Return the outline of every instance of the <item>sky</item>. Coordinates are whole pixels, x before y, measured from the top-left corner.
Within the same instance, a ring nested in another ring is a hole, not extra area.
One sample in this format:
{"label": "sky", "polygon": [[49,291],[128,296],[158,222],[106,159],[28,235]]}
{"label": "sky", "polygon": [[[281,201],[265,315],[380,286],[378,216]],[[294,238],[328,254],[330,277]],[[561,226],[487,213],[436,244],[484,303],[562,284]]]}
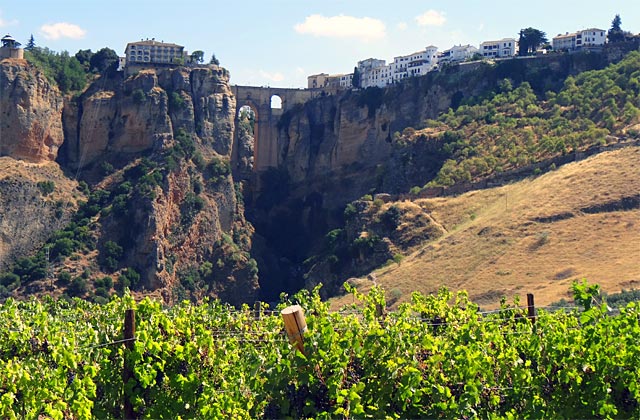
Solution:
{"label": "sky", "polygon": [[226,0],[127,0],[0,0],[0,32],[11,35],[24,46],[32,34],[37,46],[74,54],[81,49],[98,50],[107,46],[123,57],[126,43],[148,38],[182,45],[189,52],[204,50],[206,62],[214,53],[222,66],[231,71],[231,84],[280,87],[307,87],[307,76],[320,73],[351,73],[357,61],[372,57],[392,61],[395,56],[412,54],[434,44],[441,51],[460,44],[479,46],[480,42],[508,37],[517,38],[520,29],[531,27],[544,31],[549,39],[558,34],[589,28],[609,29],[616,13],[622,17],[622,29],[636,33],[640,32],[640,7],[637,0],[601,0],[563,1],[539,0],[526,2],[499,0],[383,0]]}

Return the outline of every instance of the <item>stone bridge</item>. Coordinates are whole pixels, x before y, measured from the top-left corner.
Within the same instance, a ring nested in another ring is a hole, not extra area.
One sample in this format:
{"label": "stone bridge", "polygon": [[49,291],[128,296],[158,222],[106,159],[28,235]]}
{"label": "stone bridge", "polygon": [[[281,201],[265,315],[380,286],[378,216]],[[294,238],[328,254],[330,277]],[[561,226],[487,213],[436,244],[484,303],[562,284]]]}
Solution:
{"label": "stone bridge", "polygon": [[231,89],[236,99],[235,127],[232,162],[237,161],[237,132],[239,112],[242,107],[249,106],[255,114],[254,137],[254,171],[259,172],[278,165],[277,140],[278,133],[277,124],[282,114],[295,105],[305,102],[321,94],[321,90],[259,87],[232,85]]}

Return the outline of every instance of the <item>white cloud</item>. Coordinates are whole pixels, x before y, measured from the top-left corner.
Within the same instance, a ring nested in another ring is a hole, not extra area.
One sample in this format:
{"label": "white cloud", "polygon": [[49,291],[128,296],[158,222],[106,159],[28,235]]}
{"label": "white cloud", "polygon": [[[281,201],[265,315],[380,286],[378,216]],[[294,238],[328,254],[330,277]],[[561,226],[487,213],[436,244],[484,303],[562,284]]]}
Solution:
{"label": "white cloud", "polygon": [[397,24],[397,28],[401,31],[405,31],[408,27],[407,23],[405,22],[401,22]]}
{"label": "white cloud", "polygon": [[0,28],[8,27],[9,26],[15,25],[19,22],[18,21],[14,19],[12,20],[6,20],[2,18],[2,11],[0,11]]}
{"label": "white cloud", "polygon": [[270,81],[277,82],[279,82],[284,80],[284,76],[282,73],[278,72],[273,73],[267,72],[263,70],[259,70],[259,73],[261,77]]}
{"label": "white cloud", "polygon": [[77,25],[64,22],[59,23],[42,25],[40,29],[40,33],[48,40],[56,40],[62,38],[81,39],[85,37],[86,31]]}
{"label": "white cloud", "polygon": [[446,21],[446,19],[443,12],[439,12],[435,10],[429,10],[424,13],[416,17],[415,19],[420,26],[442,26]]}
{"label": "white cloud", "polygon": [[304,23],[299,23],[294,26],[294,30],[298,33],[303,34],[308,34],[320,37],[347,38],[356,38],[365,41],[375,40],[384,38],[386,34],[386,28],[384,23],[377,19],[366,17],[359,18],[355,17],[342,15],[327,17],[315,14],[306,17]]}

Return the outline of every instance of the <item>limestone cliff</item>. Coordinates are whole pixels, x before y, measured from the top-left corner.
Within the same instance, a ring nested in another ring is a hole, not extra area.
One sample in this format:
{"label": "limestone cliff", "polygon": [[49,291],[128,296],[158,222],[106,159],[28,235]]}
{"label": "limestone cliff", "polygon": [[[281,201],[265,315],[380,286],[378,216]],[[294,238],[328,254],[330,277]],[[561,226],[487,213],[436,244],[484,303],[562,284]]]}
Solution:
{"label": "limestone cliff", "polygon": [[[20,274],[24,284],[11,284],[16,293],[59,293],[64,290],[85,297],[91,296],[91,282],[109,275],[115,280],[114,288],[129,286],[140,293],[161,296],[168,302],[186,298],[200,299],[206,296],[216,296],[234,304],[256,300],[258,289],[256,264],[249,254],[254,227],[245,220],[240,186],[234,184],[230,169],[231,146],[233,142],[235,101],[230,89],[228,71],[217,66],[172,69],[161,72],[142,71],[126,79],[119,73],[98,76],[84,92],[74,97],[65,98],[34,68],[24,61],[4,60],[0,69],[2,122],[0,155],[9,155],[0,162],[0,237],[0,269],[10,268],[15,259],[48,248],[54,251],[49,262],[43,252],[32,258],[39,271]],[[60,281],[54,286],[41,280],[45,264],[52,277],[84,279],[90,284],[87,290]],[[19,162],[15,158],[33,162],[52,161],[45,166]],[[76,190],[76,179],[86,181],[89,185]],[[76,200],[88,199],[77,208]]]}
{"label": "limestone cliff", "polygon": [[0,62],[0,113],[2,120],[0,127],[0,156],[8,156],[34,163],[56,160],[58,149],[64,141],[61,118],[63,106],[63,100],[57,88],[49,83],[45,76],[24,60],[16,59],[5,59]]}
{"label": "limestone cliff", "polygon": [[[125,251],[116,268],[132,267],[142,273],[140,288],[160,291],[167,302],[190,296],[196,300],[207,295],[219,296],[235,304],[255,299],[258,288],[255,264],[249,255],[253,227],[245,221],[243,203],[237,199],[229,162],[233,138],[235,101],[228,84],[228,73],[222,68],[212,66],[194,69],[175,69],[162,72],[143,71],[125,80],[98,80],[83,94],[78,103],[79,117],[75,120],[71,111],[67,132],[72,132],[75,123],[77,136],[66,151],[71,166],[95,175],[97,163],[115,165],[116,171],[100,184],[111,192],[111,199],[118,196],[126,203],[121,211],[100,216],[101,231],[98,246],[99,251],[109,241],[121,244]],[[124,182],[134,186],[132,191],[122,190]],[[135,156],[149,156],[143,164]]]}
{"label": "limestone cliff", "polygon": [[18,258],[29,255],[38,249],[56,229],[60,229],[67,224],[76,208],[76,201],[83,196],[76,190],[77,183],[67,178],[56,163],[34,164],[4,156],[0,158],[0,271],[5,269]]}

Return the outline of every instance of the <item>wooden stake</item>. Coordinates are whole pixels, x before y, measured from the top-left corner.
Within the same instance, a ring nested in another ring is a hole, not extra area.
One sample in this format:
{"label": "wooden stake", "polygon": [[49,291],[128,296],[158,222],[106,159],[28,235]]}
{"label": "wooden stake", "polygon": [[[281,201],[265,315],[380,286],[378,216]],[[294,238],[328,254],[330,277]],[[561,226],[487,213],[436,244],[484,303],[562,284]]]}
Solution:
{"label": "wooden stake", "polygon": [[534,299],[534,295],[528,292],[527,296],[527,300],[528,318],[531,319],[531,320],[534,325],[536,321],[535,308]]}
{"label": "wooden stake", "polygon": [[124,366],[122,378],[123,382],[124,414],[125,419],[137,419],[137,416],[134,410],[129,396],[126,391],[127,387],[126,386],[130,379],[134,378],[134,370],[128,356],[129,352],[133,349],[135,333],[135,312],[132,308],[125,311],[124,334],[125,344]]}
{"label": "wooden stake", "polygon": [[256,301],[254,304],[254,316],[258,321],[261,317],[261,303],[260,301]]}
{"label": "wooden stake", "polygon": [[292,344],[295,342],[298,349],[303,355],[304,353],[303,335],[306,331],[307,327],[303,309],[298,305],[292,305],[282,310],[281,314],[283,318],[287,334]]}

